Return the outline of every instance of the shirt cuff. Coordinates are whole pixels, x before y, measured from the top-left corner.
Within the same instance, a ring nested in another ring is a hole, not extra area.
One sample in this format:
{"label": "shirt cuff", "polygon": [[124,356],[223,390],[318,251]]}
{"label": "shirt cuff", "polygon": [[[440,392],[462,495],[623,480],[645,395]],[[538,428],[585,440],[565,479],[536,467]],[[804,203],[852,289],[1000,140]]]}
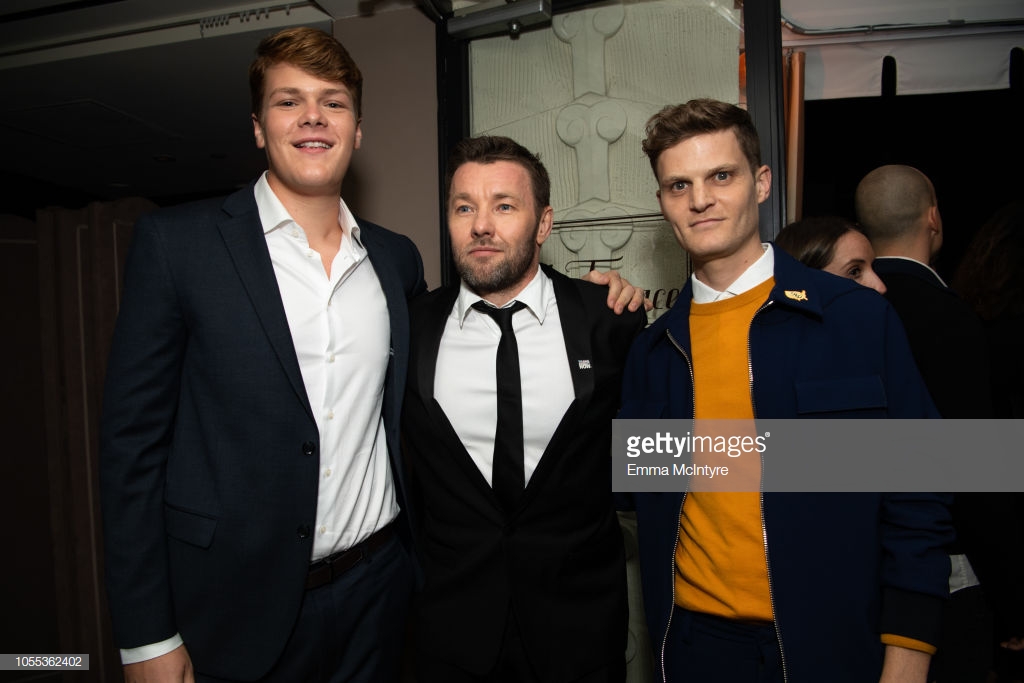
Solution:
{"label": "shirt cuff", "polygon": [[152,644],[126,649],[120,649],[121,660],[123,665],[132,664],[152,659],[166,654],[184,644],[180,634],[175,634],[171,638]]}
{"label": "shirt cuff", "polygon": [[933,656],[938,648],[928,643],[911,638],[892,634],[881,634],[881,642],[886,645],[900,647],[925,653]]}

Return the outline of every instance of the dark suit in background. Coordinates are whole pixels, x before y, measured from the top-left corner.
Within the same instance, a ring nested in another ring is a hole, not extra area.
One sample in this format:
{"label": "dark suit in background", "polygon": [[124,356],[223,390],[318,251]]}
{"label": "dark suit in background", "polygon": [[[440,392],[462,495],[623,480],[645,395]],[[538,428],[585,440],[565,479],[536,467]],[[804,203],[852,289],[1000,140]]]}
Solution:
{"label": "dark suit in background", "polygon": [[[887,287],[886,296],[903,322],[914,358],[936,407],[944,419],[985,419],[993,416],[989,361],[984,327],[975,312],[931,270],[919,262],[905,258],[878,257],[872,265]],[[978,681],[991,666],[991,655],[987,654],[992,638],[992,614],[984,599],[984,580],[981,588],[973,586],[954,592],[944,608],[942,640],[931,665],[942,681]],[[999,521],[1011,497],[1006,494],[982,493],[956,493],[953,500],[952,515],[957,541],[948,549],[953,561],[964,553],[976,571],[991,563],[992,550],[1002,544]],[[979,435],[979,445],[984,444],[983,435]]]}
{"label": "dark suit in background", "polygon": [[[104,400],[101,467],[108,590],[118,646],[129,649],[182,634],[197,671],[213,676],[246,680],[264,675],[281,655],[303,601],[311,554],[318,496],[319,434],[306,393],[252,186],[225,198],[158,211],[139,220],[126,267],[124,293],[110,357]],[[425,290],[419,254],[409,239],[360,220],[362,240],[385,295],[391,342],[382,411],[398,501],[406,512],[399,526],[408,535],[406,488],[398,458],[398,419],[406,372],[408,345],[407,299]]]}
{"label": "dark suit in background", "polygon": [[[514,510],[506,512],[468,453],[434,395],[436,361],[446,323],[458,295],[458,284],[418,298],[411,306],[412,352],[403,421],[405,455],[413,469],[414,489],[420,514],[417,541],[426,580],[417,604],[415,638],[420,652],[474,673],[485,674],[496,662],[509,618],[518,622],[523,649],[537,675],[545,682],[576,680],[602,666],[623,672],[626,631],[626,592],[623,542],[612,501],[610,452],[611,424],[618,407],[622,365],[631,342],[646,321],[642,312],[617,316],[606,306],[606,290],[544,268],[554,287],[575,397],[565,413]],[[543,377],[522,377],[523,385],[546,381]]]}
{"label": "dark suit in background", "polygon": [[990,373],[985,332],[980,320],[970,307],[928,268],[915,261],[903,258],[878,257],[872,265],[888,289],[885,295],[898,314],[906,330],[913,355],[931,396],[941,415],[948,419],[988,418],[992,416]]}

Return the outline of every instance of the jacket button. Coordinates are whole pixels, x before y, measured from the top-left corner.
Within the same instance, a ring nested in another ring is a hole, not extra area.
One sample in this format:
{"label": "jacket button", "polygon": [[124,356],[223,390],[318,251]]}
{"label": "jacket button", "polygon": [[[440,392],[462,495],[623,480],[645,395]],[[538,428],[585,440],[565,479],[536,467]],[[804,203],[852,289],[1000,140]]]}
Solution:
{"label": "jacket button", "polygon": [[311,441],[303,442],[302,449],[303,454],[307,456],[311,456],[315,454],[316,450],[316,446],[315,442]]}
{"label": "jacket button", "polygon": [[297,529],[297,534],[300,539],[304,539],[309,537],[311,531],[309,525],[299,525]]}

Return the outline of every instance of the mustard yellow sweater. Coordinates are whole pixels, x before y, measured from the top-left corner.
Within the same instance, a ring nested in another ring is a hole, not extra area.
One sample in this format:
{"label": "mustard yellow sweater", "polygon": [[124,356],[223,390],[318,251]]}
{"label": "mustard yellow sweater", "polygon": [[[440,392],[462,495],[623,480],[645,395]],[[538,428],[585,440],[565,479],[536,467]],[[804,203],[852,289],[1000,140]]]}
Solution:
{"label": "mustard yellow sweater", "polygon": [[[760,456],[755,453],[732,458],[719,454],[695,454],[694,463],[729,466],[728,488],[745,488],[743,492],[689,491],[681,514],[679,542],[676,551],[676,601],[679,606],[696,611],[744,621],[766,622],[773,621],[762,527],[759,489]],[[754,433],[747,343],[750,324],[755,312],[766,301],[775,281],[769,280],[735,297],[707,304],[692,303],[689,321],[694,375],[696,431],[705,435],[712,427],[702,419],[749,419],[749,435]]]}
{"label": "mustard yellow sweater", "polygon": [[[773,620],[760,503],[760,455],[748,454],[724,461],[721,454],[696,454],[693,463],[726,465],[730,468],[726,486],[734,491],[691,490],[686,498],[680,520],[680,533],[675,555],[676,569],[676,604],[690,610],[748,622],[768,622]],[[689,321],[694,378],[696,430],[699,435],[714,430],[714,426],[701,420],[750,420],[746,435],[754,436],[748,341],[751,320],[760,306],[766,301],[775,281],[771,279],[737,296],[708,304],[692,303]],[[881,642],[933,654],[936,649],[931,644],[892,634],[881,634]]]}

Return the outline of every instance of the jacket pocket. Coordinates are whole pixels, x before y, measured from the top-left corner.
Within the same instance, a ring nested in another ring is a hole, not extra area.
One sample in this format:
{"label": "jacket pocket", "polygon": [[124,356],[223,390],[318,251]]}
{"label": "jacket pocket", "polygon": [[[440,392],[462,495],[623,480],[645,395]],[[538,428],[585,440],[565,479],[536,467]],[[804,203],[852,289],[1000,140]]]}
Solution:
{"label": "jacket pocket", "polygon": [[817,413],[830,413],[829,417],[839,417],[841,413],[850,413],[865,417],[884,417],[887,401],[884,384],[878,375],[841,378],[827,380],[796,381],[797,413],[803,415]]}
{"label": "jacket pocket", "polygon": [[167,534],[176,539],[205,549],[209,547],[212,542],[217,524],[217,519],[205,515],[165,505],[165,529]]}

